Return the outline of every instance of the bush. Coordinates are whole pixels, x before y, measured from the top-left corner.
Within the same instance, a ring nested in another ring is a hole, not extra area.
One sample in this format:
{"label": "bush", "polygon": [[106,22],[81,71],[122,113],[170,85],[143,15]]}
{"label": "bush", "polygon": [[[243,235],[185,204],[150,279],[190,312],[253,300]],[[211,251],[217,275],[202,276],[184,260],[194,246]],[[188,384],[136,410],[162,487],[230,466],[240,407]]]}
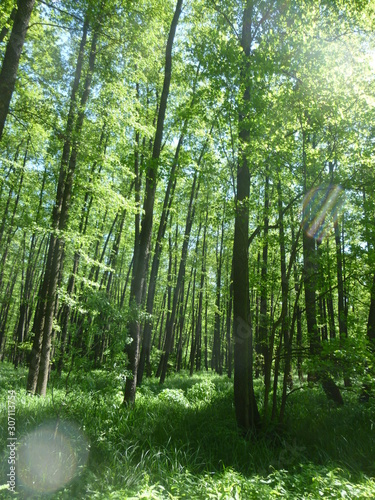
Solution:
{"label": "bush", "polygon": [[158,396],[159,400],[166,404],[171,405],[187,408],[189,406],[189,402],[188,401],[185,397],[183,390],[179,389],[164,389]]}
{"label": "bush", "polygon": [[201,382],[196,384],[195,384],[189,389],[187,391],[186,398],[191,404],[199,407],[204,406],[210,403],[216,394],[216,388],[213,382],[209,380],[205,380]]}

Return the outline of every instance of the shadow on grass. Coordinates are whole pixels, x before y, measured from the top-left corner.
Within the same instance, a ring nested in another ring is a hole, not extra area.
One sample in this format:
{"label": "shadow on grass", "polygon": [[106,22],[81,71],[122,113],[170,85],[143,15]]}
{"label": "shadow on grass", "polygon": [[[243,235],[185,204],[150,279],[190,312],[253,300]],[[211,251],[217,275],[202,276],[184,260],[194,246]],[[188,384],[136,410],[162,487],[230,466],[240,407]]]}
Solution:
{"label": "shadow on grass", "polygon": [[[261,435],[244,441],[237,432],[233,403],[232,381],[227,378],[205,373],[189,377],[185,374],[172,376],[162,387],[155,378],[147,380],[137,394],[135,409],[122,406],[121,381],[109,372],[74,373],[66,384],[65,374],[60,381],[54,380],[53,401],[51,392],[44,398],[32,398],[24,393],[26,370],[15,371],[11,365],[3,364],[0,371],[2,405],[6,405],[7,389],[17,390],[17,433],[21,436],[37,427],[43,422],[56,417],[78,424],[90,442],[91,450],[88,463],[82,474],[57,493],[51,494],[47,498],[129,498],[149,489],[152,498],[203,498],[204,488],[209,488],[213,497],[228,494],[227,498],[235,498],[233,488],[246,493],[248,498],[272,497],[272,493],[299,498],[316,490],[333,497],[341,482],[354,488],[366,481],[365,475],[371,476],[375,474],[374,404],[359,405],[354,393],[343,408],[332,407],[319,389],[303,389],[292,394],[288,401],[286,424],[282,431],[271,427]],[[6,426],[5,411],[0,421],[3,450]],[[3,480],[6,467],[2,467],[1,474]]]}

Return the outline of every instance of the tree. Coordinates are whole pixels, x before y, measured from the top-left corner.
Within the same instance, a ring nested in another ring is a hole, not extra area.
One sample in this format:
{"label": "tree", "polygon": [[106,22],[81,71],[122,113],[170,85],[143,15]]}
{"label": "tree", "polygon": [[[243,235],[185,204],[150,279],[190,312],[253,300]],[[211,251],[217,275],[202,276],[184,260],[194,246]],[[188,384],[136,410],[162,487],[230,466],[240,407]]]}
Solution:
{"label": "tree", "polygon": [[135,317],[129,321],[129,331],[131,342],[127,348],[130,369],[132,377],[127,378],[124,395],[124,403],[133,404],[135,399],[140,348],[140,320],[137,316],[142,303],[142,292],[147,276],[147,268],[151,239],[158,166],[163,136],[165,116],[172,73],[172,51],[175,34],[182,7],[182,0],[178,0],[171,24],[166,47],[165,62],[165,72],[163,88],[160,101],[157,124],[153,146],[152,158],[147,168],[143,210],[144,210],[139,238],[135,248],[130,297],[130,306],[135,309]]}
{"label": "tree", "polygon": [[33,327],[34,336],[33,349],[28,378],[27,390],[32,394],[36,393],[45,396],[49,373],[52,333],[57,287],[60,269],[63,264],[63,255],[64,241],[59,235],[65,230],[67,225],[75,171],[77,162],[79,139],[83,124],[85,107],[89,96],[95,61],[98,32],[94,30],[90,49],[88,70],[81,99],[78,113],[76,113],[78,87],[80,82],[88,28],[88,18],[86,18],[83,29],[83,33],[78,55],[74,82],[71,93],[70,107],[67,120],[64,145],[56,194],[56,199],[52,217],[52,227],[55,232],[50,234],[47,263],[40,292],[39,301]]}
{"label": "tree", "polygon": [[[233,302],[234,324],[234,396],[237,424],[244,433],[254,430],[259,424],[260,418],[253,387],[253,347],[252,328],[250,316],[248,243],[249,237],[249,207],[248,202],[250,194],[250,173],[247,147],[250,136],[248,116],[248,106],[251,99],[251,90],[249,84],[244,83],[243,98],[243,108],[240,112],[239,119],[239,127],[240,149],[237,170],[237,181],[235,227],[233,247]],[[243,12],[242,25],[241,46],[243,50],[243,57],[241,67],[242,82],[246,82],[246,77],[249,73],[250,57],[250,51],[252,43],[252,18],[253,10],[251,1],[247,1]]]}
{"label": "tree", "polygon": [[5,123],[9,111],[9,107],[15,85],[19,63],[28,28],[31,15],[36,0],[17,0],[17,11],[15,15],[11,34],[9,39],[4,57],[0,74],[0,141],[2,137]]}

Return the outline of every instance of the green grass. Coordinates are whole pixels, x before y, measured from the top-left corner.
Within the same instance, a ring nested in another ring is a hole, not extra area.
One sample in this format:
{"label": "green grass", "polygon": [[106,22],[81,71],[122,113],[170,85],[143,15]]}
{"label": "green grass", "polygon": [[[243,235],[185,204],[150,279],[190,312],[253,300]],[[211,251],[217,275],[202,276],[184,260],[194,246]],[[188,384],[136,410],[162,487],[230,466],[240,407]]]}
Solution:
{"label": "green grass", "polygon": [[[27,446],[22,444],[31,431],[36,431],[36,441],[29,441],[29,447],[37,446],[38,440],[48,442],[54,456],[60,455],[53,470],[50,463],[43,463],[46,475],[38,477],[33,467],[24,459],[19,462],[25,470],[20,472],[30,486],[17,485],[17,498],[86,499],[207,499],[247,499],[288,498],[292,499],[345,498],[373,498],[375,494],[375,403],[358,404],[356,392],[345,393],[346,406],[338,408],[329,403],[319,388],[298,390],[288,397],[286,420],[283,429],[271,428],[261,435],[245,441],[237,432],[234,415],[232,382],[226,378],[204,373],[190,377],[186,374],[172,376],[162,387],[155,379],[147,380],[137,394],[136,408],[130,409],[122,406],[121,380],[114,373],[102,371],[71,374],[67,384],[69,389],[66,394],[65,379],[50,382],[54,387],[44,399],[25,395],[26,370],[22,369],[15,371],[11,365],[1,364],[0,369],[0,444],[3,451],[0,468],[1,484],[5,484],[8,471],[6,442],[7,389],[17,391],[16,427],[20,454],[26,454]],[[64,470],[66,485],[53,493],[44,491],[62,483],[52,481],[50,477],[60,477]],[[0,498],[15,497],[0,488]],[[58,414],[60,419],[57,439],[54,433]],[[58,438],[66,446],[63,450],[56,448]],[[89,449],[88,462],[84,465],[85,448]],[[34,449],[33,462],[38,460]],[[43,449],[38,458],[43,461]],[[69,481],[74,470],[76,476]]]}

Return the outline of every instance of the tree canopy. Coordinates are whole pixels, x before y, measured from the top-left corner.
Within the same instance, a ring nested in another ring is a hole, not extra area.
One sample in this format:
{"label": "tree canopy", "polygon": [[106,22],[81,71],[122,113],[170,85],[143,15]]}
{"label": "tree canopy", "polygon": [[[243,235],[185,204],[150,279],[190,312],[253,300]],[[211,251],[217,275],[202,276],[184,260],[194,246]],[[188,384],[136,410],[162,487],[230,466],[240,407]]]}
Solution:
{"label": "tree canopy", "polygon": [[[0,5],[0,165],[0,358],[28,368],[27,392],[45,396],[50,374],[100,368],[120,370],[125,379],[124,404],[133,405],[144,376],[157,376],[162,383],[170,372],[210,370],[233,377],[237,424],[245,435],[267,428],[271,421],[282,423],[293,379],[321,385],[328,397],[340,405],[345,403],[344,387],[356,386],[366,401],[372,394],[375,320],[374,139],[375,79],[374,4],[369,1],[246,0],[112,1],[8,1]],[[254,382],[262,379],[262,397],[254,395]]]}

